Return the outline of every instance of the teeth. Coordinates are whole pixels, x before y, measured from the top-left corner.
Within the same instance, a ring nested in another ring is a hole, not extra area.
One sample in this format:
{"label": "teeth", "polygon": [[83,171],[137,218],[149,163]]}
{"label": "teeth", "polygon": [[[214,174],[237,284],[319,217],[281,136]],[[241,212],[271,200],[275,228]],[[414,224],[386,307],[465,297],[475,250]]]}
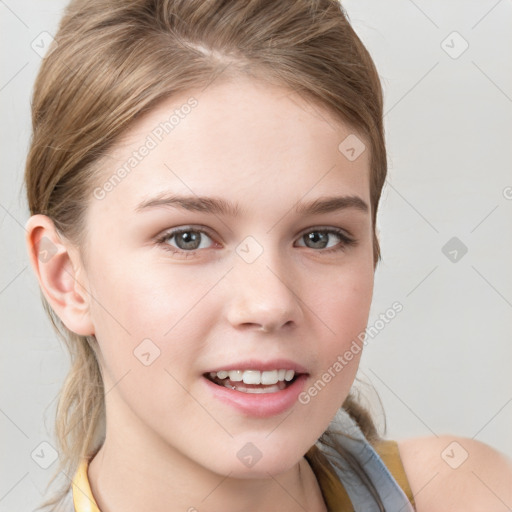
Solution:
{"label": "teeth", "polygon": [[250,384],[257,385],[261,384],[261,372],[253,370],[245,370],[243,373],[243,379],[242,379],[245,384]]}
{"label": "teeth", "polygon": [[265,371],[261,373],[261,384],[266,385],[273,385],[277,383],[279,381],[278,376],[278,370],[274,370],[270,371]]}
{"label": "teeth", "polygon": [[295,370],[285,369],[276,369],[271,371],[245,370],[237,370],[213,372],[209,374],[211,378],[215,378],[224,379],[228,378],[234,382],[239,382],[243,381],[246,384],[261,385],[274,385],[280,382],[286,381],[289,382],[295,377]]}
{"label": "teeth", "polygon": [[243,380],[243,372],[239,370],[231,370],[233,371],[229,371],[228,375],[230,380],[234,382],[239,382]]}
{"label": "teeth", "polygon": [[259,388],[250,388],[244,385],[244,383],[231,385],[229,380],[224,383],[224,387],[230,388],[240,392],[252,394],[262,394],[275,393],[283,390],[286,386],[284,381],[280,381],[275,385],[267,386]]}
{"label": "teeth", "polygon": [[287,381],[291,381],[293,378],[295,374],[296,373],[292,370],[287,370],[285,376],[285,380]]}

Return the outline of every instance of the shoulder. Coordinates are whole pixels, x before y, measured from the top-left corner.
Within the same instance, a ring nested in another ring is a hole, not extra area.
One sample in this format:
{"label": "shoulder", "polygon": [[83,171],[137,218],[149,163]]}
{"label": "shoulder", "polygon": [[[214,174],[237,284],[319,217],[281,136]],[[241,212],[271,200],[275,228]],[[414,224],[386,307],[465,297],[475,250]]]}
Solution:
{"label": "shoulder", "polygon": [[401,460],[414,497],[418,512],[456,512],[460,511],[469,512],[483,511],[490,512],[503,512],[512,510],[512,461],[490,446],[474,439],[444,435],[437,437],[429,437],[415,438],[397,441]]}

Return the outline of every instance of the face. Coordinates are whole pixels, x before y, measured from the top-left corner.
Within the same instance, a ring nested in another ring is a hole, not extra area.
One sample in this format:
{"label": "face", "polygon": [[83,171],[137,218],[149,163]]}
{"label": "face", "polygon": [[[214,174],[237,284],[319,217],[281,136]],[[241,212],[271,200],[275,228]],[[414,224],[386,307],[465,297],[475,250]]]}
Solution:
{"label": "face", "polygon": [[[100,351],[105,384],[108,429],[128,444],[149,453],[164,454],[218,473],[247,478],[281,472],[295,465],[321,435],[349,392],[358,366],[361,342],[354,342],[366,326],[372,295],[374,274],[369,186],[369,150],[350,160],[338,147],[354,131],[287,89],[244,79],[215,83],[202,91],[172,97],[138,120],[103,162],[101,178],[89,203],[84,281],[90,294],[90,314]],[[268,385],[253,384],[262,377]]]}

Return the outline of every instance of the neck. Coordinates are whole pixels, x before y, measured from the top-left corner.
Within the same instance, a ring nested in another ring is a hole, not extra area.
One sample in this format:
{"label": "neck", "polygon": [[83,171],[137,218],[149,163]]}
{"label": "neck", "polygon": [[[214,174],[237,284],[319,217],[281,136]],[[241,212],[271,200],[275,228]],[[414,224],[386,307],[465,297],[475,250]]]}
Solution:
{"label": "neck", "polygon": [[206,510],[222,510],[226,512],[267,512],[272,509],[284,512],[300,511],[323,512],[327,510],[316,478],[305,457],[287,471],[276,475],[268,474],[268,478],[235,478],[213,472],[192,460],[160,439],[134,429],[118,428],[108,419],[105,441],[89,465],[88,476],[92,492],[100,510],[104,512],[139,512],[146,509],[155,512],[202,512]]}

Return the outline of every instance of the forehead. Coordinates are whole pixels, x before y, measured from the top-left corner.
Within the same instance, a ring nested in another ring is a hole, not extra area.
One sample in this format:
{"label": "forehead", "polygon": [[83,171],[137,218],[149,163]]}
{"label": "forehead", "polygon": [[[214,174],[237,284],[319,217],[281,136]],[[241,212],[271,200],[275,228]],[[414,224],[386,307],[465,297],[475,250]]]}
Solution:
{"label": "forehead", "polygon": [[310,200],[319,196],[337,192],[346,195],[358,195],[366,201],[369,197],[369,149],[363,137],[324,109],[287,88],[242,78],[210,85],[203,90],[194,90],[168,98],[136,121],[112,149],[103,163],[98,183],[104,199],[93,201],[93,209],[135,212],[138,205],[160,192],[170,190],[180,194],[225,197],[236,196],[237,202],[259,210],[279,206],[304,198]]}

